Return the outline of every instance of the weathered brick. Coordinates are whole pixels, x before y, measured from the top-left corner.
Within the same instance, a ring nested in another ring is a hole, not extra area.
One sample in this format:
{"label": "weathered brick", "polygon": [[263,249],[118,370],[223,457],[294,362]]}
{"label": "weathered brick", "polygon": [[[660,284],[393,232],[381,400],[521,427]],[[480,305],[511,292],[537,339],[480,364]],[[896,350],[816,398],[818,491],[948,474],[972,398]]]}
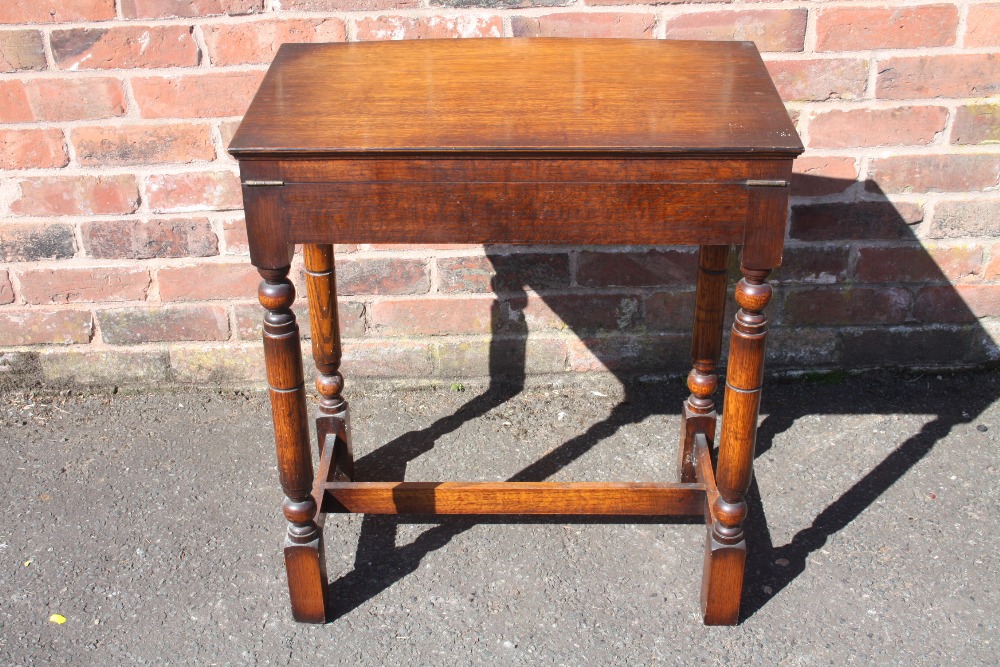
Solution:
{"label": "weathered brick", "polygon": [[835,110],[815,115],[809,120],[809,146],[815,148],[840,148],[903,145],[925,145],[932,142],[937,134],[944,130],[948,116],[947,108],[935,106],[913,106],[890,109],[862,109],[846,111]]}
{"label": "weathered brick", "polygon": [[1000,45],[1000,4],[971,4],[969,8],[965,41],[965,47],[987,47]]}
{"label": "weathered brick", "polygon": [[62,131],[57,129],[33,130],[0,130],[0,169],[55,168],[65,166],[68,162]]}
{"label": "weathered brick", "polygon": [[266,380],[265,364],[258,345],[251,347],[235,347],[231,345],[219,345],[175,348],[170,349],[170,363],[173,379],[178,382],[217,386],[233,386],[244,388],[248,384],[263,384]]}
{"label": "weathered brick", "polygon": [[646,300],[644,310],[645,314],[644,321],[646,327],[653,330],[672,330],[689,331],[694,324],[695,304],[695,292],[690,290],[684,291],[673,291],[659,292],[649,295]]}
{"label": "weathered brick", "polygon": [[34,261],[45,259],[63,259],[73,257],[75,251],[74,234],[73,229],[70,225],[58,223],[46,224],[27,224],[4,222],[0,227],[0,260],[7,262]]}
{"label": "weathered brick", "polygon": [[886,201],[798,205],[792,207],[791,212],[790,238],[806,241],[868,240],[892,240],[913,238],[914,234],[912,227],[923,221],[923,211],[921,205],[908,203],[894,203]]}
{"label": "weathered brick", "polygon": [[873,159],[869,167],[869,182],[865,184],[867,190],[876,187],[885,192],[962,192],[980,190],[996,186],[1000,177],[1000,155],[947,154],[943,155],[908,155]]}
{"label": "weathered brick", "polygon": [[574,12],[551,14],[534,17],[515,16],[511,18],[511,28],[515,37],[586,37],[653,38],[656,19],[654,14],[636,13]]}
{"label": "weathered brick", "polygon": [[88,343],[92,337],[93,325],[91,312],[65,309],[57,310],[22,309],[5,309],[0,312],[0,346],[10,346],[44,344],[73,344]]}
{"label": "weathered brick", "polygon": [[464,37],[501,37],[503,33],[503,21],[501,17],[486,17],[466,15],[421,17],[385,15],[357,20],[357,39],[361,41],[381,40],[426,39]]}
{"label": "weathered brick", "polygon": [[503,324],[494,320],[499,319],[499,305],[493,297],[475,298],[425,298],[395,301],[379,301],[369,305],[370,321],[374,335],[398,336],[403,335],[484,334]]}
{"label": "weathered brick", "polygon": [[[121,8],[124,18],[131,19],[136,19],[180,17],[193,17],[223,14],[230,15],[239,15],[263,12],[264,0],[121,0]],[[288,9],[288,1],[282,1],[282,8]]]}
{"label": "weathered brick", "polygon": [[127,345],[154,342],[177,341],[205,341],[224,340],[229,337],[228,316],[223,306],[168,306],[164,307],[140,308],[135,307],[118,309],[99,310],[96,314],[104,342],[113,345]]}
{"label": "weathered brick", "polygon": [[39,30],[9,30],[0,32],[0,72],[9,72],[25,70],[43,70],[46,66],[42,35]]}
{"label": "weathered brick", "polygon": [[846,279],[849,264],[850,250],[849,246],[836,246],[802,247],[785,247],[781,268],[773,274],[773,279],[782,282],[796,282],[825,284],[841,282]]}
{"label": "weathered brick", "polygon": [[949,280],[956,281],[977,275],[982,265],[983,248],[972,246],[932,246],[911,245],[900,247],[864,247],[859,249],[854,271],[855,276],[859,281],[881,283],[943,281]]}
{"label": "weathered brick", "polygon": [[[365,303],[338,298],[338,316],[342,338],[356,338],[365,335]],[[265,313],[259,304],[255,302],[250,304],[240,304],[234,307],[236,319],[236,330],[240,339],[247,340],[260,341],[262,334],[262,319]],[[310,322],[307,300],[300,297],[292,308],[297,320],[302,338],[307,339],[311,337]]]}
{"label": "weathered brick", "polygon": [[93,69],[148,68],[197,65],[201,56],[190,26],[123,26],[107,28],[79,28],[52,31],[50,38],[53,54],[57,67],[67,70]]}
{"label": "weathered brick", "polygon": [[24,178],[19,181],[20,195],[11,205],[11,211],[16,214],[37,216],[44,215],[99,215],[132,213],[138,208],[139,198],[135,177],[129,174],[102,176],[52,176]]}
{"label": "weathered brick", "polygon": [[975,104],[958,107],[956,114],[951,141],[955,144],[995,144],[1000,143],[1000,104]]}
{"label": "weathered brick", "polygon": [[578,295],[552,295],[541,297],[535,295],[513,298],[506,302],[502,318],[508,320],[507,328],[534,331],[544,329],[568,330],[577,333],[596,330],[618,330],[633,329],[639,325],[642,313],[640,296],[634,295],[604,295],[582,294]]}
{"label": "weathered brick", "polygon": [[223,220],[222,227],[225,250],[225,254],[230,255],[245,255],[249,253],[248,239],[246,229],[245,221],[243,217],[236,219]]}
{"label": "weathered brick", "polygon": [[500,338],[494,337],[489,340],[455,341],[443,339],[431,343],[430,350],[437,376],[446,379],[458,379],[480,377],[488,377],[492,380],[524,378],[525,374],[560,373],[567,371],[567,338],[542,338],[535,336],[514,338]]}
{"label": "weathered brick", "polygon": [[86,78],[55,78],[35,79],[27,83],[26,92],[30,106],[32,119],[47,121],[64,121],[109,118],[125,115],[126,103],[121,83],[118,79],[101,77],[88,77]]}
{"label": "weathered brick", "polygon": [[208,218],[178,218],[145,221],[135,220],[120,220],[86,221],[81,226],[81,233],[85,250],[89,256],[104,259],[137,259],[210,256],[218,254],[217,239]]}
{"label": "weathered brick", "polygon": [[585,251],[579,253],[577,272],[577,281],[580,285],[589,287],[687,285],[696,278],[697,254],[684,249],[670,248],[644,251],[624,252]]}
{"label": "weathered brick", "polygon": [[770,61],[765,64],[783,100],[787,101],[821,101],[837,99],[851,100],[861,98],[865,91],[868,76],[867,61],[860,59],[813,59],[805,60]]}
{"label": "weathered brick", "polygon": [[783,326],[809,325],[828,326],[870,324],[894,324],[904,322],[908,316],[911,300],[910,292],[901,288],[880,286],[876,287],[819,287],[786,291],[783,301],[781,322]]}
{"label": "weathered brick", "polygon": [[884,367],[894,365],[908,368],[938,364],[953,364],[964,360],[974,342],[974,332],[968,328],[954,329],[891,329],[880,328],[858,331],[849,330],[840,332],[842,358],[847,367]]}
{"label": "weathered brick", "polygon": [[162,268],[158,270],[158,277],[160,297],[161,301],[232,299],[245,299],[256,296],[261,278],[253,267],[242,263],[207,263],[191,266]]}
{"label": "weathered brick", "polygon": [[378,11],[390,9],[398,9],[415,8],[420,6],[419,0],[282,0],[281,5],[283,10],[320,11]]}
{"label": "weathered brick", "polygon": [[761,52],[799,51],[803,49],[808,10],[804,9],[784,9],[700,12],[679,15],[666,20],[666,38],[671,39],[708,40],[738,40],[753,41]]}
{"label": "weathered brick", "polygon": [[1000,316],[1000,285],[923,286],[918,292],[914,304],[913,315],[916,320],[929,323],[963,323],[974,322],[981,317],[993,317]]}
{"label": "weathered brick", "polygon": [[416,341],[395,340],[359,340],[345,342],[342,363],[342,371],[346,377],[422,378],[430,377],[434,371],[428,343]]}
{"label": "weathered brick", "polygon": [[497,254],[439,258],[437,262],[439,281],[439,291],[447,293],[454,292],[479,292],[494,291],[500,293],[529,289],[539,291],[569,287],[569,256],[565,253],[519,253],[515,254]]}
{"label": "weathered brick", "polygon": [[421,259],[395,258],[379,258],[375,259],[353,259],[338,261],[336,265],[338,292],[343,295],[393,295],[426,293],[430,286],[426,262]]}
{"label": "weathered brick", "polygon": [[169,378],[169,359],[166,351],[152,350],[128,350],[118,349],[105,351],[85,350],[43,350],[39,357],[46,382],[63,387],[85,385],[116,386],[127,384],[136,384],[142,386],[153,386]]}
{"label": "weathered brick", "polygon": [[137,165],[167,163],[187,163],[198,161],[213,160],[216,156],[209,125],[179,123],[168,125],[149,125],[145,124],[118,126],[93,126],[72,129],[71,136],[78,160],[84,166],[119,165]]}
{"label": "weathered brick", "polygon": [[0,305],[8,304],[14,302],[14,296],[13,287],[9,277],[9,272],[3,269],[0,273]]}
{"label": "weathered brick", "polygon": [[662,333],[658,334],[638,335],[619,334],[609,336],[570,340],[568,344],[568,364],[571,371],[584,372],[609,370],[617,373],[631,374],[678,373],[688,370],[690,366],[690,339],[688,334],[676,333]]}
{"label": "weathered brick", "polygon": [[984,277],[986,280],[993,281],[1000,280],[1000,244],[996,244],[992,246],[990,253],[990,259],[984,272]]}
{"label": "weathered brick", "polygon": [[17,80],[0,80],[0,122],[26,122],[36,120],[28,100],[24,84]]}
{"label": "weathered brick", "polygon": [[842,193],[857,182],[858,174],[854,157],[831,157],[807,156],[799,158],[794,162],[791,183],[791,194],[798,196],[823,196]]}
{"label": "weathered brick", "polygon": [[840,358],[837,343],[837,329],[822,329],[810,328],[800,329],[781,327],[770,331],[766,348],[765,367],[769,369],[782,368],[802,369],[808,367],[840,367]]}
{"label": "weathered brick", "polygon": [[270,63],[282,43],[337,42],[346,41],[346,26],[340,18],[324,19],[303,19],[276,21],[259,21],[251,23],[207,25],[203,27],[208,54],[213,65],[231,65],[249,63]]}
{"label": "weathered brick", "polygon": [[[486,9],[520,9],[534,7],[545,7],[564,6],[572,4],[575,0],[430,0],[430,5],[453,8]],[[599,4],[601,3],[589,2],[586,4]]]}
{"label": "weathered brick", "polygon": [[113,19],[115,15],[114,0],[9,0],[0,5],[0,23],[45,23],[102,20]]}
{"label": "weathered brick", "polygon": [[146,268],[124,267],[93,267],[85,268],[35,269],[18,272],[22,295],[29,304],[60,304],[84,302],[101,302],[145,300],[150,283],[150,277]]}
{"label": "weathered brick", "polygon": [[171,213],[210,210],[230,210],[242,208],[241,188],[239,179],[234,173],[226,171],[196,172],[151,175],[146,183],[146,196],[150,209],[158,213]]}
{"label": "weathered brick", "polygon": [[958,238],[972,236],[1000,236],[1000,200],[987,200],[983,201],[944,201],[936,204],[933,217],[927,234],[928,238]]}
{"label": "weathered brick", "polygon": [[168,77],[152,77],[136,78],[132,80],[134,94],[143,118],[202,118],[226,116],[239,116],[244,113],[263,76],[263,72],[219,72]]}
{"label": "weathered brick", "polygon": [[879,62],[879,71],[876,86],[876,97],[886,99],[899,99],[945,97],[983,97],[1000,93],[1000,54],[952,54],[946,55],[889,58]]}
{"label": "weathered brick", "polygon": [[956,40],[958,21],[958,11],[956,6],[951,4],[881,7],[838,7],[819,10],[816,20],[817,51],[844,51],[892,48],[915,48],[953,45]]}

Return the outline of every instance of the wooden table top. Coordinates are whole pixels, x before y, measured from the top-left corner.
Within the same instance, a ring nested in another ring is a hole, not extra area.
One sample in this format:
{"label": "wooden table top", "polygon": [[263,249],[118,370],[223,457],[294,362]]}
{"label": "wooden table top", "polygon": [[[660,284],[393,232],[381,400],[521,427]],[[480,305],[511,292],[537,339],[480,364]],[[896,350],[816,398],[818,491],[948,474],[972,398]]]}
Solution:
{"label": "wooden table top", "polygon": [[483,39],[321,44],[284,44],[279,50],[230,145],[230,153],[239,158],[508,153],[624,155],[719,155],[793,157],[804,150],[753,42],[540,38],[536,39]]}

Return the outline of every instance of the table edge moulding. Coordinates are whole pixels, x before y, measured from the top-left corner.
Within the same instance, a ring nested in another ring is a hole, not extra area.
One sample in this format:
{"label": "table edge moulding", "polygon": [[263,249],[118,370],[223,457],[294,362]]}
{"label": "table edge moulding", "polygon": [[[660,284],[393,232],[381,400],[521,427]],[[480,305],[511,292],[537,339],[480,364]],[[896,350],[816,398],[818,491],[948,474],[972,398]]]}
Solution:
{"label": "table edge moulding", "polygon": [[[329,513],[703,516],[707,527],[701,602],[705,624],[733,624],[738,621],[746,555],[744,529],[762,382],[770,272],[781,264],[792,162],[803,148],[754,43],[607,39],[480,39],[326,44],[288,44],[281,46],[228,149],[239,161],[251,261],[263,278],[258,295],[264,309],[263,342],[287,529],[284,549],[293,616],[303,622],[323,622],[335,616],[336,601],[328,598],[322,533]],[[348,402],[344,399],[334,255],[334,243],[420,243],[614,245],[691,244],[700,248],[688,399],[683,403],[677,483],[595,482],[366,482],[355,480]],[[294,314],[295,290],[288,276],[295,244],[303,244],[314,360],[317,368],[319,465],[314,474],[299,331]],[[732,245],[742,247],[721,424],[714,400],[723,335],[728,256]]]}

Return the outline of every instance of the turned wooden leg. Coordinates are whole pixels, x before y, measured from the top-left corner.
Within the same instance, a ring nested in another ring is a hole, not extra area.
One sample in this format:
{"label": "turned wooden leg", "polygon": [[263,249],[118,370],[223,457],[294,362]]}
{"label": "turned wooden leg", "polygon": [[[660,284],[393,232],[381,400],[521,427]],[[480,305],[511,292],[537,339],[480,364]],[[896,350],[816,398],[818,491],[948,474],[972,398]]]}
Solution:
{"label": "turned wooden leg", "polygon": [[259,301],[267,311],[264,318],[263,339],[281,485],[286,496],[283,511],[289,523],[284,546],[284,551],[293,616],[298,621],[321,623],[327,618],[324,597],[326,578],[321,529],[316,523],[317,507],[312,495],[313,471],[304,386],[299,330],[291,308],[295,299],[295,290],[288,278],[288,266],[277,269],[258,269],[264,279],[259,288]]}
{"label": "turned wooden leg", "polygon": [[732,330],[716,476],[718,496],[711,509],[712,521],[707,537],[702,594],[702,606],[705,623],[713,625],[734,624],[738,621],[746,555],[743,522],[747,513],[745,495],[750,484],[762,382],[766,334],[766,319],[762,311],[771,298],[771,288],[765,281],[769,271],[742,268],[744,277],[736,287],[736,298],[739,308]]}
{"label": "turned wooden leg", "polygon": [[334,448],[329,481],[352,481],[354,477],[354,462],[350,436],[349,407],[342,395],[344,381],[339,369],[342,355],[338,311],[333,246],[329,244],[306,244],[304,249],[313,356],[318,371],[316,387],[319,394],[318,417],[316,422],[320,454],[327,445]]}
{"label": "turned wooden leg", "polygon": [[717,386],[716,369],[721,353],[727,277],[726,273],[730,247],[726,246],[701,246],[699,253],[699,272],[696,290],[696,306],[692,345],[692,358],[693,366],[687,380],[691,394],[683,404],[681,437],[678,466],[678,475],[681,482],[692,483],[696,481],[695,465],[692,454],[695,433],[704,433],[710,446],[714,443],[717,413],[712,398]]}

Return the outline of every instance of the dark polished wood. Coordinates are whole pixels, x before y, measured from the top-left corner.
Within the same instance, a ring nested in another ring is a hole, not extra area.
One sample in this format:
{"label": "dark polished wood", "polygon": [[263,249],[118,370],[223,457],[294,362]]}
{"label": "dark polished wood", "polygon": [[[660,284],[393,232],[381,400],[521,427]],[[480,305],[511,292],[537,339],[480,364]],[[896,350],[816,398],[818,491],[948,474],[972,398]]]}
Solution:
{"label": "dark polished wood", "polygon": [[[760,397],[766,327],[763,311],[771,295],[765,277],[781,263],[792,159],[803,149],[753,43],[638,40],[512,39],[282,45],[229,148],[239,158],[251,259],[264,278],[260,294],[265,310],[264,345],[288,531],[285,552],[293,612],[297,620],[321,622],[328,616],[322,536],[326,512],[473,514],[703,515],[707,533],[701,603],[706,624],[730,624],[738,621],[745,560],[744,523]],[[689,396],[684,406],[678,483],[470,483],[354,482],[348,405],[344,399],[333,243],[411,243],[693,244],[701,246]],[[321,463],[314,481],[297,324],[290,310],[295,294],[287,276],[295,243],[303,243],[319,398],[316,422]],[[713,469],[717,414],[714,399],[722,340],[727,260],[732,245],[742,245],[742,279],[735,293],[740,308],[733,326],[717,464]]]}

